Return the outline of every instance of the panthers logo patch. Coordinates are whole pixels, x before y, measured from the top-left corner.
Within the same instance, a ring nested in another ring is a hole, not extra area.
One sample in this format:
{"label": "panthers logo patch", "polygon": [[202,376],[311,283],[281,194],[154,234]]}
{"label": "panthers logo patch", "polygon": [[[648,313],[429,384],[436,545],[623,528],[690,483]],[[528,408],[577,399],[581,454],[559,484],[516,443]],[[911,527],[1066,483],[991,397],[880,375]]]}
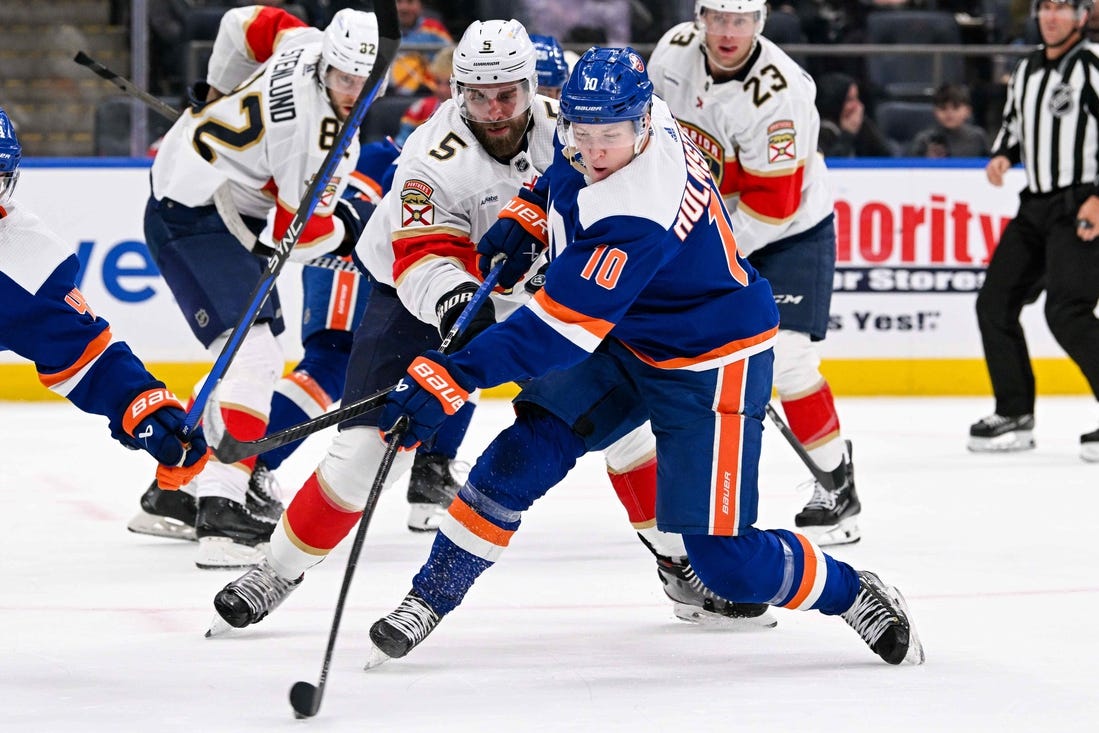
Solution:
{"label": "panthers logo patch", "polygon": [[768,163],[778,163],[796,160],[796,131],[792,120],[780,120],[768,126]]}
{"label": "panthers logo patch", "polygon": [[418,179],[410,179],[405,182],[400,195],[402,206],[402,226],[421,225],[428,226],[433,223],[433,214],[434,206],[430,198],[434,188],[425,182]]}

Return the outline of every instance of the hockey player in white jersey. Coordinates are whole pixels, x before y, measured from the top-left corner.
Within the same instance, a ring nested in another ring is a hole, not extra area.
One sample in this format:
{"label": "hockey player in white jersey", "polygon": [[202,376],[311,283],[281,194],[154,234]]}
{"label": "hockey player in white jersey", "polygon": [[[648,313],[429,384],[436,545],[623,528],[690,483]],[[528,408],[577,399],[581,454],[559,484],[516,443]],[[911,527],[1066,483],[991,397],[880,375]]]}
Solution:
{"label": "hockey player in white jersey", "polygon": [[124,342],[114,338],[107,320],[95,313],[75,284],[81,263],[70,247],[66,247],[36,216],[13,201],[21,160],[21,148],[14,128],[4,109],[0,109],[0,303],[0,351],[9,350],[34,362],[41,384],[86,412],[108,417],[111,435],[128,448],[145,450],[158,461],[157,482],[164,490],[176,490],[202,470],[210,455],[200,426],[187,438],[182,431],[186,414],[177,399],[145,367]]}
{"label": "hockey player in white jersey", "polygon": [[[350,402],[394,384],[429,337],[436,346],[469,301],[479,282],[476,244],[505,210],[517,217],[523,202],[512,199],[517,189],[533,186],[552,159],[557,115],[556,101],[535,95],[535,52],[520,22],[495,20],[473,23],[459,43],[454,56],[453,97],[406,140],[391,190],[368,223],[356,254],[376,281],[363,328],[356,333],[344,400]],[[240,628],[261,620],[292,591],[308,568],[322,560],[357,523],[386,447],[373,412],[345,423],[318,468],[297,493],[272,536],[266,562],[226,586],[215,598],[215,608],[226,624]],[[749,607],[730,604],[703,589],[685,560],[686,552],[678,535],[659,532],[651,520],[637,531],[658,557],[658,568],[680,615],[690,621],[709,613],[723,618],[751,616],[753,626],[774,625],[762,603]],[[654,501],[655,457],[651,433],[644,425],[609,448],[605,454],[611,481],[625,505]],[[509,292],[497,292],[473,320],[459,344],[520,307],[537,288],[541,258],[523,265],[523,279]],[[400,452],[388,474],[389,486],[411,462],[410,453]]]}
{"label": "hockey player in white jersey", "polygon": [[832,195],[827,185],[825,164],[817,152],[819,117],[814,104],[816,89],[811,77],[775,44],[761,35],[767,15],[765,0],[696,0],[696,20],[674,26],[659,40],[648,68],[654,88],[707,159],[729,209],[741,250],[773,287],[782,325],[775,347],[774,384],[791,429],[817,465],[832,475],[828,486],[817,480],[811,500],[795,518],[797,527],[822,545],[848,544],[861,539],[857,521],[861,508],[855,489],[850,443],[843,441],[830,387],[819,370],[820,358],[815,342],[826,337],[836,253]]}
{"label": "hockey player in white jersey", "polygon": [[[223,16],[210,61],[207,82],[211,90],[176,122],[164,139],[152,168],[152,193],[145,211],[145,238],[194,335],[215,356],[220,353],[266,263],[265,255],[284,235],[307,188],[336,139],[341,121],[347,118],[377,57],[378,27],[374,14],[350,10],[338,12],[325,32],[311,28],[279,8],[255,6],[230,10]],[[276,520],[248,511],[245,498],[255,458],[229,466],[212,461],[190,487],[197,495],[196,534],[199,540],[198,567],[242,567],[257,563]],[[274,387],[285,365],[276,337],[284,328],[276,289],[263,306],[214,396],[227,430],[239,440],[254,440],[264,435]],[[305,225],[291,258],[310,259],[326,253],[347,254],[363,228],[354,199],[341,198],[358,156],[358,142],[353,140]]]}

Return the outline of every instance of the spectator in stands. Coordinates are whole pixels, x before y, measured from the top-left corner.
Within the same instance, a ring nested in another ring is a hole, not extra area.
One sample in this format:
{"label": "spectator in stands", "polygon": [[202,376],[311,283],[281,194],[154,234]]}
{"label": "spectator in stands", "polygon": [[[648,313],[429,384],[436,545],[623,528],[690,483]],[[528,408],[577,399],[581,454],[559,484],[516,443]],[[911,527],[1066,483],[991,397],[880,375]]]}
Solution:
{"label": "spectator in stands", "polygon": [[821,76],[817,83],[816,105],[822,120],[818,144],[821,151],[826,157],[892,157],[894,153],[886,139],[871,119],[866,116],[864,104],[860,99],[858,86],[854,78],[838,71]]}
{"label": "spectator in stands", "polygon": [[530,21],[526,23],[529,32],[553,36],[565,42],[586,43],[609,46],[626,46],[631,42],[630,33],[631,7],[630,0],[521,0],[522,15]]}
{"label": "spectator in stands", "polygon": [[939,87],[933,96],[934,112],[936,124],[918,133],[910,146],[909,155],[916,157],[940,158],[955,157],[988,157],[990,153],[989,141],[985,131],[971,123],[972,111],[969,90],[963,85],[946,83]]}
{"label": "spectator in stands", "polygon": [[[453,43],[453,39],[441,21],[424,13],[423,0],[395,0],[402,36],[402,44],[430,44],[440,48]],[[406,51],[398,54],[392,65],[390,76],[389,93],[410,95],[417,94],[432,94],[431,76],[428,67],[436,51]]]}
{"label": "spectator in stands", "polygon": [[428,66],[429,83],[434,94],[426,96],[412,103],[401,118],[400,126],[393,140],[401,148],[412,131],[427,121],[441,103],[451,97],[451,88],[450,84],[454,51],[454,46],[447,46],[438,52]]}

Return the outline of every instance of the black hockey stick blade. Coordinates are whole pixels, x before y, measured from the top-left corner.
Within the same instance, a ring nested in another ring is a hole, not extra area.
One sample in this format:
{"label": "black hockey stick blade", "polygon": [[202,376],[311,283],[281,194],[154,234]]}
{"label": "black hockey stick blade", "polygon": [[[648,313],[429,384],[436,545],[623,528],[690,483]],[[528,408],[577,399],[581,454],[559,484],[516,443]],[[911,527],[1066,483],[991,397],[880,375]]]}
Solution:
{"label": "black hockey stick blade", "polygon": [[297,681],[292,687],[289,694],[289,698],[296,719],[303,719],[315,716],[319,709],[323,693],[323,689],[304,681]]}

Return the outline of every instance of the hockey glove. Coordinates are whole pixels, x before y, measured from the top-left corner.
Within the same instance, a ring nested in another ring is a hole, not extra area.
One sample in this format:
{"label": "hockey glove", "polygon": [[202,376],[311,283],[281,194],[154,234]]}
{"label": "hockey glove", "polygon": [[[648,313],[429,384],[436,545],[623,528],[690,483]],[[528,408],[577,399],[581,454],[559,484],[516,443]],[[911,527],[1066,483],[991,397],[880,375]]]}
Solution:
{"label": "hockey glove", "polygon": [[186,415],[181,403],[164,387],[156,387],[140,393],[126,409],[122,422],[123,429],[130,439],[123,441],[128,447],[147,451],[161,464],[156,471],[157,482],[161,489],[174,490],[189,482],[204,468],[210,453],[201,428],[197,426],[188,438],[184,438],[182,430]]}
{"label": "hockey glove", "polygon": [[538,195],[526,189],[521,189],[518,195],[506,204],[498,216],[497,220],[482,237],[476,248],[480,256],[478,266],[483,277],[488,274],[499,257],[504,256],[506,260],[499,277],[499,285],[505,289],[511,289],[530,268],[547,244],[548,228],[544,206]]}
{"label": "hockey glove", "polygon": [[340,246],[330,254],[337,256],[348,256],[356,245],[368,220],[376,208],[374,204],[364,198],[355,196],[348,198],[342,198],[338,200],[332,214],[344,223],[345,234]]}
{"label": "hockey glove", "polygon": [[413,361],[407,371],[407,375],[398,382],[396,387],[388,396],[379,419],[379,428],[385,433],[390,431],[403,414],[409,417],[409,427],[401,443],[401,449],[410,450],[432,437],[446,419],[457,412],[469,399],[469,390],[461,385],[461,373],[450,369],[449,358],[438,351],[427,351]]}
{"label": "hockey glove", "polygon": [[[475,284],[468,282],[462,284],[445,294],[438,302],[435,309],[439,322],[440,338],[445,338],[478,289]],[[448,351],[452,353],[461,348],[475,336],[496,323],[494,306],[490,298],[486,298],[480,308],[467,323],[461,333],[457,334],[448,347]]]}

